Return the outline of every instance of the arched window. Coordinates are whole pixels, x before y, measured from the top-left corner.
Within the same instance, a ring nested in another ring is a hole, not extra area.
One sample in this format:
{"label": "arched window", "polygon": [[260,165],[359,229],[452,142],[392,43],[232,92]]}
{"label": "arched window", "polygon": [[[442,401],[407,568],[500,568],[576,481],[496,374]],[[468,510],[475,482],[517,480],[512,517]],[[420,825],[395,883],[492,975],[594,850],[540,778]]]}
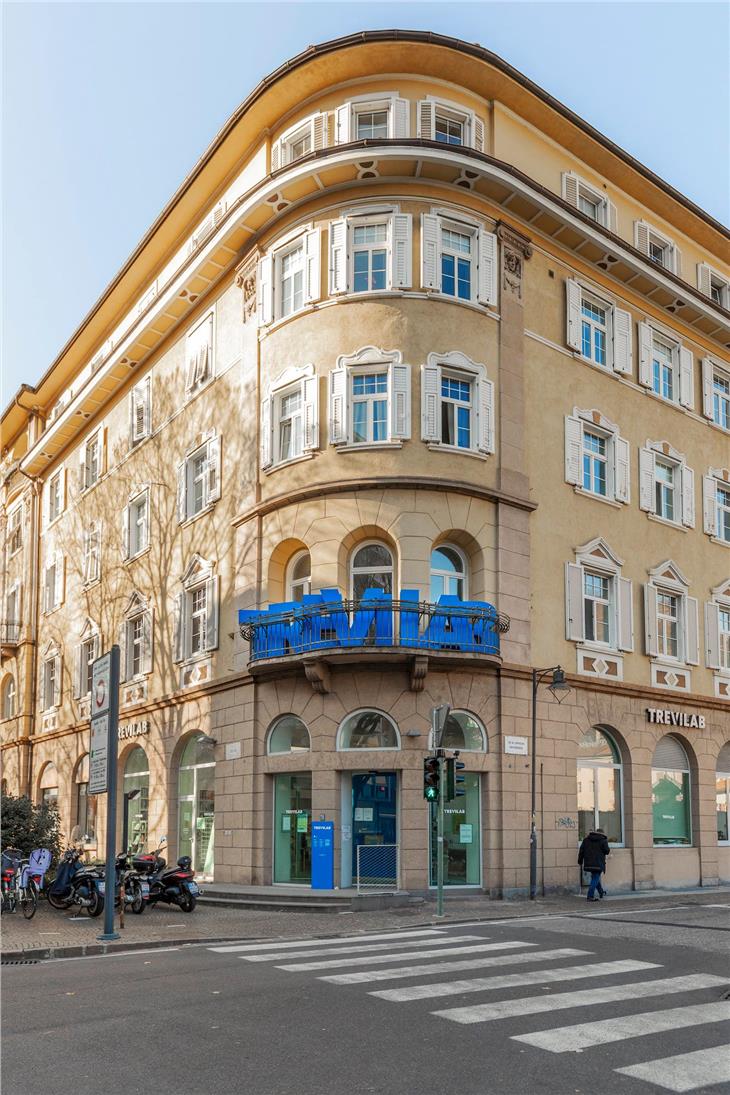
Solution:
{"label": "arched window", "polygon": [[16,690],[14,677],[10,674],[3,685],[2,698],[2,719],[12,719],[15,715]]}
{"label": "arched window", "polygon": [[672,735],[666,735],[658,743],[653,756],[652,767],[653,841],[655,845],[690,845],[692,840],[691,823],[690,781],[689,761],[683,747],[678,739]]}
{"label": "arched window", "polygon": [[57,806],[58,798],[58,776],[56,768],[54,764],[49,762],[42,771],[39,783],[40,798],[41,804]]}
{"label": "arched window", "polygon": [[85,843],[95,843],[96,839],[95,826],[96,822],[97,796],[88,794],[89,770],[89,755],[87,754],[82,757],[77,766],[75,779],[76,787],[76,824]]}
{"label": "arched window", "polygon": [[145,750],[140,746],[134,746],[129,753],[125,763],[123,779],[123,808],[126,812],[127,845],[134,853],[146,850],[148,831],[149,788],[149,763]]}
{"label": "arched window", "polygon": [[623,845],[622,801],[623,795],[621,757],[616,744],[607,732],[598,727],[593,727],[584,734],[579,743],[577,761],[577,783],[579,834],[581,841],[591,830],[602,829],[611,844]]}
{"label": "arched window", "polygon": [[730,741],[724,745],[719,754],[716,767],[716,799],[717,821],[717,836],[719,842],[725,844],[730,843],[730,830],[728,820],[730,801]]}
{"label": "arched window", "polygon": [[303,721],[294,715],[285,715],[275,721],[270,730],[268,740],[268,754],[281,754],[308,751],[311,746],[309,732]]}
{"label": "arched window", "polygon": [[297,553],[291,560],[287,568],[286,593],[286,600],[301,602],[303,597],[311,592],[311,559],[308,551],[304,550]]}
{"label": "arched window", "polygon": [[452,595],[464,600],[467,596],[467,567],[466,562],[460,550],[450,544],[444,544],[433,550],[431,554],[430,571],[430,600],[436,603],[441,595]]}
{"label": "arched window", "polygon": [[190,737],[181,756],[178,775],[178,855],[190,855],[195,871],[211,879],[213,875],[214,854],[215,766],[214,743],[205,735],[199,732]]}
{"label": "arched window", "polygon": [[400,745],[397,728],[387,715],[375,710],[367,709],[354,712],[348,716],[341,725],[338,737],[338,750],[373,749],[398,749]]}
{"label": "arched window", "polygon": [[377,588],[388,594],[392,594],[393,588],[393,559],[391,551],[383,544],[379,542],[369,542],[358,547],[353,554],[351,561],[351,574],[350,578],[351,596],[353,600],[359,601],[367,589]]}
{"label": "arched window", "polygon": [[441,747],[447,749],[454,749],[462,751],[487,751],[487,737],[482,725],[476,717],[467,711],[451,711],[446,722]]}

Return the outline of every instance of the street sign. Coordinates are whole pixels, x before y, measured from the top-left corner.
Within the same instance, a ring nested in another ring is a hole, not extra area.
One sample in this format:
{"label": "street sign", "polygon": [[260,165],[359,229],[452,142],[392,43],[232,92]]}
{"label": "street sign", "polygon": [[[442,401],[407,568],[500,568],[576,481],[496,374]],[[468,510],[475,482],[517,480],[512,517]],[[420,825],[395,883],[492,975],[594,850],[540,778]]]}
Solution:
{"label": "street sign", "polygon": [[92,702],[91,717],[101,714],[109,709],[111,692],[112,656],[110,652],[96,659],[92,666]]}
{"label": "street sign", "polygon": [[109,736],[109,713],[108,711],[91,719],[89,777],[88,793],[93,795],[106,793],[108,786]]}
{"label": "street sign", "polygon": [[528,739],[525,737],[507,735],[504,739],[504,750],[506,754],[521,755],[528,755]]}

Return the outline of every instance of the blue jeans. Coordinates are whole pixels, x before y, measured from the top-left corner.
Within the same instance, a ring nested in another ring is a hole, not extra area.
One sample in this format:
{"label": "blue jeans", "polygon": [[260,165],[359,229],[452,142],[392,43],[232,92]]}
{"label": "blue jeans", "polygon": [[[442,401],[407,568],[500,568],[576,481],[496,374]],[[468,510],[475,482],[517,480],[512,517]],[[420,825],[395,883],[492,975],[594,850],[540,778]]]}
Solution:
{"label": "blue jeans", "polygon": [[602,872],[599,870],[590,870],[591,880],[589,885],[587,897],[589,900],[594,898],[597,889],[599,895],[603,895],[604,891],[600,881]]}

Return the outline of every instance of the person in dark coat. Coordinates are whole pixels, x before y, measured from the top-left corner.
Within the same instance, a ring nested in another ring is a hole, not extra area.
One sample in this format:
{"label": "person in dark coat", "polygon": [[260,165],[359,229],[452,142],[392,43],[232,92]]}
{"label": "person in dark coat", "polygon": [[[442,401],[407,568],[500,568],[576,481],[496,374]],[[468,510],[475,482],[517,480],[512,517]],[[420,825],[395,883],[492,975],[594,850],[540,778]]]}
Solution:
{"label": "person in dark coat", "polygon": [[[601,874],[605,872],[606,866],[606,859],[610,852],[610,846],[603,830],[598,829],[589,833],[581,843],[578,855],[578,864],[586,871],[590,872],[591,878],[587,896],[587,901],[595,901],[603,898],[606,893],[601,884]],[[598,899],[595,895],[597,889]]]}

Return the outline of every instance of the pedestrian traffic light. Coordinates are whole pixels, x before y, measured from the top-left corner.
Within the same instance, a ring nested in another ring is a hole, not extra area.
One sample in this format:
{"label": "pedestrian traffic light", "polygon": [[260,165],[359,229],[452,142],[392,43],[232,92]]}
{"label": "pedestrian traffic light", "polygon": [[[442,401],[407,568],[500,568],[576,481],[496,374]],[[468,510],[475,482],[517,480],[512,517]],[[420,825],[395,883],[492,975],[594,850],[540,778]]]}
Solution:
{"label": "pedestrian traffic light", "polygon": [[455,758],[447,758],[446,765],[446,792],[445,801],[451,801],[454,799],[465,795],[466,791],[458,787],[465,782],[465,776],[457,774],[465,768],[465,764],[454,757]]}
{"label": "pedestrian traffic light", "polygon": [[424,798],[429,801],[434,802],[438,801],[439,795],[440,772],[439,771],[439,761],[437,757],[429,757],[424,760]]}

